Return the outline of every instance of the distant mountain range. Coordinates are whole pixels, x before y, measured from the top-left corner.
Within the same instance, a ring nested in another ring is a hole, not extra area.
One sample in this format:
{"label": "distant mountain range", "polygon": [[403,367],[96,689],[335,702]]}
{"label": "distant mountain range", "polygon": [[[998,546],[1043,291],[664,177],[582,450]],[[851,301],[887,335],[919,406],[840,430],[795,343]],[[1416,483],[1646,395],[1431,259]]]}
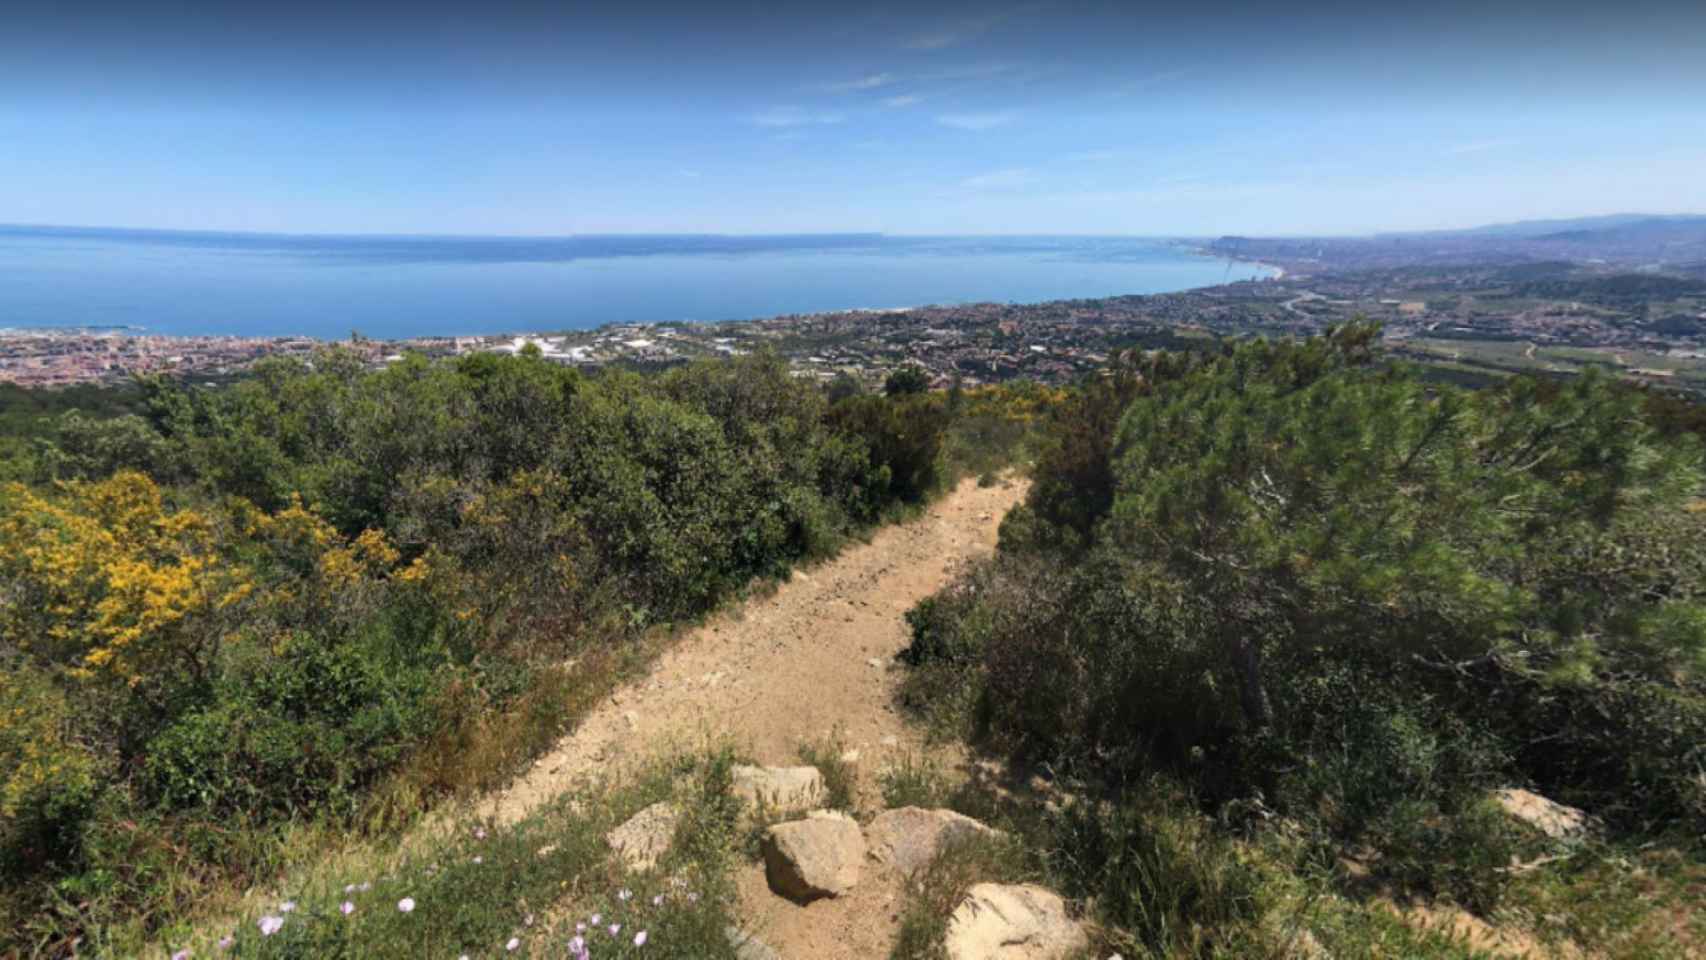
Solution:
{"label": "distant mountain range", "polygon": [[1278,263],[1289,270],[1356,269],[1484,264],[1516,264],[1553,261],[1701,275],[1706,269],[1706,215],[1619,214],[1584,218],[1524,221],[1457,230],[1378,234],[1366,237],[1282,238],[1222,237],[1209,245],[1209,249],[1224,256]]}
{"label": "distant mountain range", "polygon": [[1594,234],[1610,232],[1672,231],[1678,229],[1700,229],[1706,226],[1706,214],[1681,214],[1663,215],[1626,213],[1576,218],[1528,220],[1486,225],[1464,229],[1381,233],[1378,237],[1415,236],[1475,236],[1525,238],[1551,238]]}

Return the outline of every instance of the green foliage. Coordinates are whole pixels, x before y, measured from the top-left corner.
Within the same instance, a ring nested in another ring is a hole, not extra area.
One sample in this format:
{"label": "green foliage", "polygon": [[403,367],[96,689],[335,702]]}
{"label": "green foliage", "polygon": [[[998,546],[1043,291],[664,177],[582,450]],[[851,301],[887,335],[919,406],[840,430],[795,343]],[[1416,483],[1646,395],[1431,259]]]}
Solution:
{"label": "green foliage", "polygon": [[[732,756],[723,751],[658,770],[627,789],[593,791],[561,801],[511,827],[465,824],[430,850],[394,864],[374,864],[360,873],[315,878],[242,922],[227,934],[230,944],[202,943],[196,954],[230,951],[242,957],[416,957],[446,951],[489,956],[574,957],[569,940],[580,935],[598,957],[691,956],[723,959],[734,955],[724,931],[730,924],[728,824],[717,812],[735,809],[726,788]],[[669,789],[659,778],[672,772],[681,774],[691,786],[674,801],[698,813],[684,822],[667,870],[628,874],[610,868],[604,833],[647,803],[667,797]],[[554,906],[567,894],[573,913],[566,915]]]}
{"label": "green foliage", "polygon": [[[1063,405],[1026,504],[1003,524],[1001,551],[913,610],[907,702],[1015,757],[1088,776],[1116,799],[1054,842],[1110,888],[1081,891],[1147,951],[1161,955],[1237,948],[1186,929],[1252,929],[1248,916],[1227,911],[1242,881],[1207,827],[1151,815],[1129,785],[1162,770],[1186,785],[1189,801],[1237,826],[1281,817],[1302,840],[1297,868],[1327,873],[1349,855],[1386,887],[1491,911],[1511,895],[1511,860],[1545,853],[1485,801],[1494,786],[1530,785],[1639,836],[1706,829],[1706,753],[1706,515],[1700,445],[1683,430],[1659,429],[1641,396],[1589,375],[1561,384],[1520,379],[1474,395],[1371,360],[1369,328],[1351,327],[1303,344],[1246,343],[1197,362],[1151,358],[1146,372],[1117,371]],[[1221,866],[1196,872],[1186,848]]]}
{"label": "green foliage", "polygon": [[938,764],[927,756],[907,751],[881,769],[879,780],[884,806],[891,809],[910,806],[933,808],[944,806],[951,793],[951,786],[945,773]]}
{"label": "green foliage", "polygon": [[923,368],[914,364],[909,364],[897,368],[888,375],[884,384],[884,394],[891,397],[921,394],[929,391],[931,382],[930,373]]}
{"label": "green foliage", "polygon": [[298,634],[284,639],[271,656],[253,657],[233,650],[232,659],[244,662],[219,679],[205,704],[182,713],[150,741],[142,764],[143,795],[169,809],[199,809],[216,816],[241,811],[259,817],[330,811],[353,812],[363,792],[433,725],[431,695],[438,684],[431,667],[401,664],[389,655],[390,637],[338,642]]}
{"label": "green foliage", "polygon": [[[861,528],[932,494],[943,482],[944,405],[929,395],[854,398],[836,406],[773,355],[697,364],[650,376],[611,371],[592,378],[538,356],[476,355],[438,362],[414,355],[378,371],[334,346],[308,360],[271,359],[224,387],[150,380],[128,390],[126,402],[74,411],[69,395],[18,420],[8,442],[30,455],[9,473],[26,483],[0,489],[0,642],[13,657],[0,675],[26,722],[0,729],[0,774],[7,804],[0,842],[10,882],[0,919],[41,915],[43,940],[67,943],[89,925],[129,917],[156,924],[221,873],[270,869],[267,838],[287,823],[386,831],[408,822],[436,798],[493,785],[533,756],[645,654],[649,626],[698,617],[758,578],[782,577],[794,562],[828,554]],[[76,889],[88,907],[47,909]],[[177,857],[194,836],[201,871]]]}
{"label": "green foliage", "polygon": [[0,875],[12,878],[74,857],[81,842],[82,830],[99,797],[100,772],[97,758],[75,739],[67,700],[43,672],[26,668],[0,675]]}
{"label": "green foliage", "polygon": [[1001,543],[1006,551],[1052,548],[1073,552],[1088,545],[1096,523],[1111,510],[1115,491],[1114,437],[1121,416],[1134,398],[1147,393],[1154,383],[1177,376],[1192,363],[1188,356],[1160,353],[1146,360],[1132,352],[1116,355],[1104,376],[1090,380],[1054,410],[1044,434],[1047,438],[1037,459],[1032,488],[1024,504],[1002,520]]}
{"label": "green foliage", "polygon": [[858,397],[844,401],[830,410],[832,424],[843,431],[866,439],[870,468],[860,489],[863,514],[874,518],[883,505],[891,501],[906,504],[920,503],[939,489],[945,478],[942,457],[943,432],[948,417],[939,399],[926,395],[901,394],[898,399]]}
{"label": "green foliage", "polygon": [[961,834],[948,838],[930,864],[907,882],[905,902],[890,960],[946,960],[943,939],[951,916],[972,886],[982,882],[1017,883],[1034,879],[1038,868],[1021,846],[1009,839]]}
{"label": "green foliage", "polygon": [[798,750],[801,761],[816,768],[823,779],[825,808],[854,812],[858,805],[858,770],[856,764],[843,758],[849,748],[840,732],[836,731],[828,737],[802,744]]}
{"label": "green foliage", "polygon": [[1064,881],[1067,895],[1095,899],[1102,916],[1136,941],[1135,945],[1157,956],[1239,955],[1247,945],[1239,929],[1261,915],[1259,870],[1242,859],[1228,839],[1215,833],[1205,819],[1169,797],[1166,788],[1151,787],[1126,804],[1106,807],[1073,803],[1052,819],[1048,854],[1053,872]]}

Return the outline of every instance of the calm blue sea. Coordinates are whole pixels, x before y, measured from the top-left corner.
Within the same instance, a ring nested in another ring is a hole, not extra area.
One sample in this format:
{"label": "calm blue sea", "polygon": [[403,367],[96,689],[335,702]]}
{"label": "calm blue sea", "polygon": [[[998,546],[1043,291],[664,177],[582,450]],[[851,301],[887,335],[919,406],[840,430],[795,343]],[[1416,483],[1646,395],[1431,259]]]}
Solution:
{"label": "calm blue sea", "polygon": [[980,302],[1025,302],[1179,290],[1268,275],[1268,268],[1198,256],[1163,240],[1065,237],[717,236],[585,236],[558,238],[333,237],[0,227],[0,328],[129,327],[145,332],[182,335],[305,335],[336,340],[356,331],[378,338],[583,329],[611,322],[711,321],[837,310]]}

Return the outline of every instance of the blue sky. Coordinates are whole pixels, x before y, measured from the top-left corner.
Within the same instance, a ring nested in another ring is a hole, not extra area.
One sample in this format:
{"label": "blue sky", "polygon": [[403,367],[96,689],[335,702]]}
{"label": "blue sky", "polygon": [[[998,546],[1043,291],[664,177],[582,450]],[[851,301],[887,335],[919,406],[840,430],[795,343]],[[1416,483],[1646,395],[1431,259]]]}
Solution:
{"label": "blue sky", "polygon": [[0,222],[308,232],[559,234],[590,232],[1112,233],[1154,235],[1334,233],[1463,226],[1514,219],[1630,211],[1706,213],[1706,3],[1435,2],[1382,13],[1387,4],[1299,0],[1284,4],[997,3],[979,4],[570,4],[199,4],[162,1],[9,14],[0,38]]}

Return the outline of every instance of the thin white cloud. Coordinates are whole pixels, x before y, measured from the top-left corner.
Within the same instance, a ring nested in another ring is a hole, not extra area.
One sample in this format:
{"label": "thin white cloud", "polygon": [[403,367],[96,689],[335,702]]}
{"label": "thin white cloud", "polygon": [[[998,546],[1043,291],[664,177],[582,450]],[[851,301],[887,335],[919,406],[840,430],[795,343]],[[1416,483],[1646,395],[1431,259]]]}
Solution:
{"label": "thin white cloud", "polygon": [[939,124],[956,129],[971,131],[985,131],[1009,124],[1016,118],[1011,112],[983,112],[981,113],[961,113],[940,115],[936,119]]}
{"label": "thin white cloud", "polygon": [[784,128],[842,123],[843,117],[840,113],[807,110],[792,106],[782,106],[767,109],[751,115],[747,118],[749,122],[761,127]]}
{"label": "thin white cloud", "polygon": [[966,36],[965,32],[949,29],[917,34],[903,41],[903,46],[916,50],[937,50],[952,46],[964,40]]}
{"label": "thin white cloud", "polygon": [[1200,67],[1186,67],[1164,71],[1133,79],[1118,86],[1113,92],[1113,96],[1127,96],[1152,87],[1173,82],[1195,73]]}
{"label": "thin white cloud", "polygon": [[961,186],[968,189],[981,190],[1012,189],[1035,183],[1037,178],[1035,172],[1028,168],[1007,168],[969,177],[961,181]]}
{"label": "thin white cloud", "polygon": [[901,108],[911,106],[921,102],[923,98],[917,95],[910,94],[887,97],[882,102],[885,106],[891,108]]}
{"label": "thin white cloud", "polygon": [[895,83],[897,79],[893,74],[884,72],[869,74],[852,80],[824,85],[821,89],[831,93],[851,93],[878,89]]}
{"label": "thin white cloud", "polygon": [[1007,62],[988,62],[956,65],[918,73],[916,79],[922,82],[950,82],[984,80],[1017,72],[1022,69],[1020,64]]}
{"label": "thin white cloud", "polygon": [[1033,3],[994,12],[981,17],[963,19],[913,34],[902,39],[901,46],[917,51],[935,51],[962,44],[980,36],[1009,20],[1044,9],[1049,5],[1044,3]]}
{"label": "thin white cloud", "polygon": [[1460,156],[1504,148],[1516,145],[1520,141],[1510,138],[1500,138],[1454,145],[1443,150],[1442,154],[1446,156]]}

